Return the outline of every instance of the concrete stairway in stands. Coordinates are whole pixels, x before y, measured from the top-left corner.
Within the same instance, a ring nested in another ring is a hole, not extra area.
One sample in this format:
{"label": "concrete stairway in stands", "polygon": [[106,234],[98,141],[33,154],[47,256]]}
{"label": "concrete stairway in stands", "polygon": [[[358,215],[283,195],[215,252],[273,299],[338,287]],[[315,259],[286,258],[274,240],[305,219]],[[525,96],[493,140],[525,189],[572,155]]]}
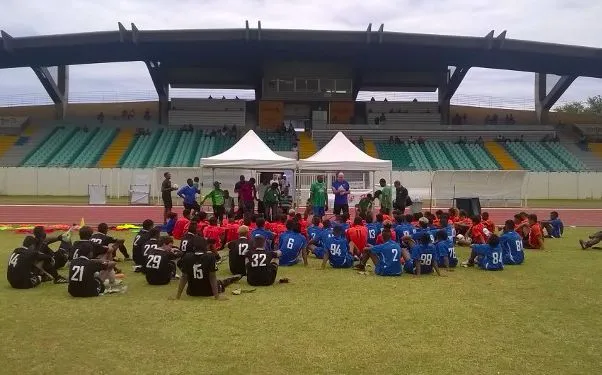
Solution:
{"label": "concrete stairway in stands", "polygon": [[586,151],[580,148],[577,144],[573,143],[563,143],[563,146],[570,152],[577,157],[586,165],[589,170],[596,171],[602,171],[602,144],[598,144],[590,143],[589,146],[591,151]]}
{"label": "concrete stairway in stands", "polygon": [[497,162],[503,170],[521,170],[523,169],[519,163],[509,154],[503,146],[498,143],[494,141],[485,142],[485,148]]}
{"label": "concrete stairway in stands", "polygon": [[315,143],[309,134],[305,132],[301,132],[299,135],[299,159],[307,158],[311,156],[317,152],[317,147]]}
{"label": "concrete stairway in stands", "polygon": [[25,159],[28,156],[43,142],[54,129],[53,127],[46,127],[39,129],[28,127],[19,138],[18,137],[14,145],[5,152],[0,158],[0,166],[7,167],[12,167],[19,166]]}
{"label": "concrete stairway in stands", "polygon": [[377,158],[379,157],[378,154],[375,143],[371,140],[365,140],[364,143],[364,149],[365,153],[372,157]]}
{"label": "concrete stairway in stands", "polygon": [[104,154],[101,158],[98,163],[98,167],[103,168],[114,168],[119,167],[119,163],[123,156],[127,152],[128,148],[134,137],[134,128],[127,128],[125,129],[121,129],[115,137],[112,142],[106,150]]}

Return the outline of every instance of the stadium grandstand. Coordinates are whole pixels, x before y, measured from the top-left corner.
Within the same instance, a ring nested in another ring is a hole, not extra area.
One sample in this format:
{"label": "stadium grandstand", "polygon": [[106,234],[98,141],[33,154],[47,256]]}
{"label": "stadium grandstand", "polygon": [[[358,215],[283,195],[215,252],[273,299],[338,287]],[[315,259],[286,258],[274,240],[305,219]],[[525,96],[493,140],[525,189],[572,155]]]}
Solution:
{"label": "stadium grandstand", "polygon": [[[203,30],[139,30],[133,23],[129,29],[120,23],[116,31],[61,35],[14,37],[2,30],[0,46],[0,68],[31,67],[55,105],[36,107],[13,106],[0,109],[0,167],[71,168],[116,168],[139,169],[198,166],[200,159],[224,152],[251,128],[275,151],[300,159],[314,154],[340,130],[369,156],[391,160],[395,171],[427,171],[450,170],[474,171],[519,170],[535,172],[602,172],[602,119],[595,116],[569,115],[549,111],[578,76],[602,78],[602,52],[595,48],[506,39],[506,32],[475,37],[397,33],[383,30],[345,31],[286,30],[251,28]],[[69,65],[143,60],[159,98],[153,102],[69,104]],[[471,67],[525,71],[535,73],[534,111],[452,106],[450,101]],[[255,90],[255,101],[233,97],[178,98],[170,95],[170,89],[203,89]],[[435,100],[414,99],[405,101],[358,99],[359,91],[431,93]]]}

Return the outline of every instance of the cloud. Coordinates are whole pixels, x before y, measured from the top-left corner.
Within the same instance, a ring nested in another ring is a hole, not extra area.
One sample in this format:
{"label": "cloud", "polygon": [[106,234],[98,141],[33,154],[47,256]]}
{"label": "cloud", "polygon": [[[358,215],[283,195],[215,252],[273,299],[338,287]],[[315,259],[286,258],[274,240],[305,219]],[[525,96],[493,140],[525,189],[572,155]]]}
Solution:
{"label": "cloud", "polygon": [[[244,27],[244,21],[248,19],[252,28],[261,20],[263,28],[364,30],[372,22],[374,31],[384,22],[385,30],[420,33],[484,36],[493,29],[498,33],[506,29],[510,38],[601,47],[599,37],[602,33],[602,2],[587,0],[397,0],[332,0],[328,1],[308,0],[293,2],[289,0],[181,0],[177,1],[151,0],[3,0],[0,15],[0,27],[15,36],[55,34],[107,30],[117,30],[118,20],[127,25],[133,21],[140,29],[188,29]],[[71,67],[71,93],[126,91],[153,92],[153,86],[143,65],[138,62]],[[527,103],[533,95],[533,74],[482,69],[472,69],[458,90],[457,96],[475,97],[479,95],[485,97],[523,98]],[[30,69],[0,70],[0,103],[15,92],[26,94],[45,96],[44,91]],[[562,99],[579,99],[602,91],[601,81],[594,79],[578,79]]]}

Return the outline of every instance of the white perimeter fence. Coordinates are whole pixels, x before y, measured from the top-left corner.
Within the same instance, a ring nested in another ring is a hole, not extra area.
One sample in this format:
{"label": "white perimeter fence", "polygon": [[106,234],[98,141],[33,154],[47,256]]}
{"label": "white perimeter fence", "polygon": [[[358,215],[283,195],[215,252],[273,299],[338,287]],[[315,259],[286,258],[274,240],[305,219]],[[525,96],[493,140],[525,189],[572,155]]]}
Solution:
{"label": "white perimeter fence", "polygon": [[[149,185],[152,202],[157,202],[160,195],[160,185],[165,171],[172,172],[172,181],[180,186],[186,183],[186,179],[198,176],[202,178],[205,192],[209,190],[215,174],[215,179],[222,183],[222,188],[232,191],[239,175],[251,176],[252,170],[215,170],[194,168],[120,169],[76,168],[0,168],[0,195],[63,196],[89,196],[89,185],[97,185],[106,186],[107,195],[112,198],[129,196],[132,185]],[[520,197],[528,199],[602,199],[602,172],[580,173],[560,173],[527,172]],[[470,194],[471,190],[466,191],[466,186],[459,184],[455,189],[463,189],[454,193],[448,177],[440,172],[413,172],[376,173],[373,181],[364,184],[368,187],[384,177],[389,184],[393,180],[400,180],[408,189],[411,196],[426,199],[430,199],[431,189],[431,182],[435,181],[433,188],[433,198],[443,200]],[[456,177],[466,175],[459,180],[470,179],[474,185],[490,186],[492,191],[499,190],[504,183],[504,171],[483,173],[479,171],[456,171]],[[358,181],[350,181],[352,186],[361,184],[372,174],[367,172],[358,176]],[[305,185],[314,178],[300,178],[301,190],[308,189]]]}

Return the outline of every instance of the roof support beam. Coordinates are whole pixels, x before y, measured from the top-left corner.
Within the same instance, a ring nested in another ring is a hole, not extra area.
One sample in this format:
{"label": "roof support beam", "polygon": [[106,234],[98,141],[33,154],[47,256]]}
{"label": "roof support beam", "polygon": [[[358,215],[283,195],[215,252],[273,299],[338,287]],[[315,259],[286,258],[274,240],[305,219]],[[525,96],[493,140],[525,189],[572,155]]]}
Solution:
{"label": "roof support beam", "polygon": [[7,52],[12,53],[13,51],[13,37],[3,30],[0,30],[0,35],[2,38],[2,48]]}
{"label": "roof support beam", "polygon": [[53,78],[48,68],[46,67],[31,66],[32,69],[40,81],[53,102],[55,103],[57,119],[65,119],[68,102],[69,72],[69,66],[62,65],[57,67],[58,70],[57,79]]}
{"label": "roof support beam", "polygon": [[159,122],[163,124],[167,123],[167,112],[164,113],[161,111],[163,108],[161,103],[163,103],[165,109],[167,109],[167,104],[169,100],[169,83],[165,79],[163,71],[161,68],[161,63],[158,61],[145,61],[145,64],[148,70],[152,80],[154,86],[157,92],[160,104],[159,118]]}
{"label": "roof support beam", "polygon": [[446,85],[441,96],[440,95],[440,100],[451,100],[456,91],[468,72],[471,67],[456,67],[455,71],[454,71]]}
{"label": "roof support beam", "polygon": [[538,124],[544,124],[548,122],[548,117],[549,111],[554,104],[556,103],[577,77],[576,75],[571,75],[561,76],[559,79],[549,92],[547,92],[547,78],[549,76],[545,73],[535,73],[535,106]]}

